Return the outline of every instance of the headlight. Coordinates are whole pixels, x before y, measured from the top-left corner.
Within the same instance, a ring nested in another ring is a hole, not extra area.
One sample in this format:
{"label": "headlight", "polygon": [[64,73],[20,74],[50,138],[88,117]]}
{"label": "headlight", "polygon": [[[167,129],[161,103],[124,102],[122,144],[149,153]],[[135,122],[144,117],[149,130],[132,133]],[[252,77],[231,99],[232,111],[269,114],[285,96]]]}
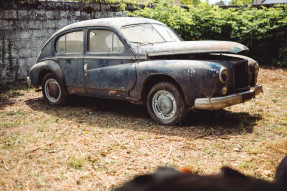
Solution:
{"label": "headlight", "polygon": [[219,73],[219,79],[221,83],[226,83],[227,82],[228,74],[228,70],[225,68],[221,68],[220,72]]}

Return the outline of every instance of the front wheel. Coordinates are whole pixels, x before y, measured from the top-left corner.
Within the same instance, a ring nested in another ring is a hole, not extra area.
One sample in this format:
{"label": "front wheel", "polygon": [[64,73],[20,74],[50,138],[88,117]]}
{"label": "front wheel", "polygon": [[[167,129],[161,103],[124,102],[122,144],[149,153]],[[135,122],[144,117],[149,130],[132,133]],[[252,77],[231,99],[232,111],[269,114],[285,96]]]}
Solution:
{"label": "front wheel", "polygon": [[52,73],[48,73],[44,78],[42,82],[42,92],[44,97],[47,101],[49,105],[60,105],[64,103],[66,98],[66,96],[65,89],[61,86],[56,77]]}
{"label": "front wheel", "polygon": [[173,125],[183,121],[185,119],[187,111],[187,108],[183,100],[182,96],[178,87],[171,83],[166,82],[162,82],[153,86],[148,95],[147,101],[147,105],[148,111],[152,119],[157,122],[164,125]]}

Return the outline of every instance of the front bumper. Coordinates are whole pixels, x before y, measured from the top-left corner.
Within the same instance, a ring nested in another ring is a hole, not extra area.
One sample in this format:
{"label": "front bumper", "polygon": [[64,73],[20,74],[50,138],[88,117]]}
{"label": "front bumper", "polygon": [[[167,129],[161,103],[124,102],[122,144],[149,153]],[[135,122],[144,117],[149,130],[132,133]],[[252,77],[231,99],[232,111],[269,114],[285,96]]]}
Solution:
{"label": "front bumper", "polygon": [[215,110],[223,108],[229,106],[244,102],[253,98],[260,93],[263,92],[263,88],[262,85],[258,85],[258,83],[256,86],[251,88],[250,90],[243,92],[222,97],[205,98],[201,98],[195,99],[194,109],[207,110]]}

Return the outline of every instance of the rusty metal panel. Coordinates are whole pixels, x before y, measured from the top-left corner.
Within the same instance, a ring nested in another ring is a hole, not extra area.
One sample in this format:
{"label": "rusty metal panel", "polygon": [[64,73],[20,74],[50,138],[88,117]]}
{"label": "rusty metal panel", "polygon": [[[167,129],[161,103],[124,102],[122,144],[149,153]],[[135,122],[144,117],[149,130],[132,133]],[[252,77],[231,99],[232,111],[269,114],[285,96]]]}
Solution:
{"label": "rusty metal panel", "polygon": [[127,91],[131,89],[134,85],[136,78],[135,64],[131,62],[131,60],[120,59],[116,60],[108,59],[87,59],[86,57],[85,61],[87,62],[86,81],[86,88],[106,89],[107,91],[111,90],[122,91]]}
{"label": "rusty metal panel", "polygon": [[59,64],[63,71],[65,76],[66,86],[80,87],[84,87],[84,76],[83,61],[83,57],[76,57],[72,56],[66,57],[67,56],[63,57],[57,56],[59,57],[56,57]]}
{"label": "rusty metal panel", "polygon": [[195,98],[201,96],[208,97],[212,97],[216,91],[218,80],[219,82],[218,75],[219,71],[222,66],[215,64],[211,62],[201,61],[179,60],[157,60],[153,61],[146,61],[138,63],[136,67],[137,69],[137,81],[135,87],[135,89],[130,92],[132,99],[139,99],[145,80],[154,75],[166,75],[171,77],[179,84],[183,91],[186,104],[193,105]]}
{"label": "rusty metal panel", "polygon": [[149,56],[168,55],[185,54],[189,54],[194,53],[192,54],[207,53],[238,53],[250,50],[245,46],[239,43],[226,41],[184,41],[182,42],[170,42],[154,44],[151,45],[141,46],[139,50],[139,54],[143,55],[147,54]]}

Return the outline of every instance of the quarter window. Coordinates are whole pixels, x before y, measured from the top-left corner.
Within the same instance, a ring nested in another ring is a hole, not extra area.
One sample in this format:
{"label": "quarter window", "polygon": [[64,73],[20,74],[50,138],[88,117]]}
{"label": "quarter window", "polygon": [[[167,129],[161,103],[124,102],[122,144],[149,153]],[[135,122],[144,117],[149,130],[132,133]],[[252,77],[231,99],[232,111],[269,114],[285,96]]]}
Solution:
{"label": "quarter window", "polygon": [[56,52],[59,53],[78,53],[83,52],[83,31],[75,31],[77,32],[72,32],[64,35],[58,38],[57,42],[56,43]]}
{"label": "quarter window", "polygon": [[116,34],[111,31],[107,30],[90,30],[89,32],[88,51],[89,52],[123,52],[124,50],[124,46],[123,44],[117,36]]}

